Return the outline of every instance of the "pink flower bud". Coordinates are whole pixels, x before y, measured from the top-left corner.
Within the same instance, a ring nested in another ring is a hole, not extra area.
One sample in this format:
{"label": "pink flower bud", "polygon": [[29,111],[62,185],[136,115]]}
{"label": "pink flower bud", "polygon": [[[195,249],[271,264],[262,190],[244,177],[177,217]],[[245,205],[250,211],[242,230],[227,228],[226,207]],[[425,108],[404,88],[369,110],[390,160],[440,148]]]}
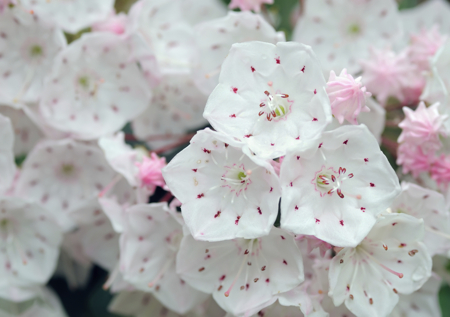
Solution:
{"label": "pink flower bud", "polygon": [[411,35],[411,42],[409,50],[409,54],[410,60],[418,66],[420,70],[425,70],[425,71],[430,69],[429,60],[437,51],[444,43],[447,39],[447,36],[440,34],[438,26],[435,26],[429,30],[423,29],[421,32]]}
{"label": "pink flower bud", "polygon": [[107,32],[114,33],[119,35],[124,33],[126,29],[127,19],[127,15],[126,15],[122,13],[116,15],[113,11],[105,20],[95,23],[92,26],[92,31],[97,32]]}
{"label": "pink flower bud", "polygon": [[141,186],[146,187],[153,193],[156,187],[156,186],[165,187],[165,182],[161,172],[161,170],[166,164],[165,157],[159,158],[155,153],[151,153],[151,158],[144,157],[142,163],[136,163],[136,166],[139,168],[138,177],[141,181]]}
{"label": "pink flower bud", "polygon": [[343,69],[339,76],[336,76],[335,72],[331,70],[326,89],[331,103],[332,113],[341,124],[344,122],[344,119],[353,124],[358,124],[357,119],[360,112],[368,112],[371,110],[365,105],[366,101],[366,97],[370,97],[372,93],[366,92],[366,87],[362,87],[361,81],[361,77],[354,79],[352,75],[348,74],[346,69]]}

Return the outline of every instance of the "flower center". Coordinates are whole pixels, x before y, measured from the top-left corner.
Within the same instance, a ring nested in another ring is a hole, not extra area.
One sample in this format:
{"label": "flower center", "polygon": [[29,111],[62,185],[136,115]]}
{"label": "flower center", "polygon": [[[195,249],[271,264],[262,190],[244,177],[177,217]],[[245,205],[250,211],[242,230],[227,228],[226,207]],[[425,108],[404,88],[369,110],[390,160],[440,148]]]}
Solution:
{"label": "flower center", "polygon": [[225,165],[225,172],[220,179],[225,183],[221,186],[230,188],[231,192],[235,191],[237,196],[243,191],[247,189],[248,185],[252,183],[250,178],[251,170],[245,170],[244,164],[238,165],[234,164],[230,167]]}
{"label": "flower center", "polygon": [[264,93],[268,99],[260,104],[260,108],[259,117],[264,116],[268,122],[274,119],[281,119],[285,117],[290,111],[292,101],[288,100],[289,95],[284,93],[274,93],[272,88],[273,84],[272,82],[268,82],[268,86],[270,87],[271,92],[266,90]]}
{"label": "flower center", "polygon": [[89,81],[90,83],[89,77],[85,76],[83,76],[78,79],[78,82],[82,88],[87,89],[89,89]]}
{"label": "flower center", "polygon": [[39,57],[43,55],[43,50],[41,46],[39,45],[32,45],[30,49],[30,56],[33,57]]}
{"label": "flower center", "polygon": [[355,24],[351,24],[348,28],[348,32],[353,35],[357,35],[358,34],[361,32],[361,28],[358,24],[354,23]]}
{"label": "flower center", "polygon": [[[339,197],[344,198],[341,188],[343,182],[348,179],[353,177],[353,173],[347,174],[346,168],[339,167],[338,173],[331,167],[327,168],[323,165],[321,169],[317,172],[311,182],[315,187],[316,191],[318,191],[322,197],[325,195],[332,195],[335,191]],[[360,198],[359,196],[356,198]]]}

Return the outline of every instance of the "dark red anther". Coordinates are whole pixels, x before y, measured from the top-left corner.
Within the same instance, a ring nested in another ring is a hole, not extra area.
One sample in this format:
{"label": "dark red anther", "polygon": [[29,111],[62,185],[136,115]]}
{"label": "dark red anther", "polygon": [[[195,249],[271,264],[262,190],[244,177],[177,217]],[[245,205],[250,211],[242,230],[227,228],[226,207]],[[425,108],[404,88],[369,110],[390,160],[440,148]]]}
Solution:
{"label": "dark red anther", "polygon": [[203,193],[199,194],[197,196],[198,200],[199,199],[205,196],[204,195]]}
{"label": "dark red anther", "polygon": [[370,187],[375,187],[375,184],[374,183],[370,183]]}
{"label": "dark red anther", "polygon": [[259,116],[262,116],[265,112],[264,111],[260,111],[259,114]]}
{"label": "dark red anther", "polygon": [[[334,183],[336,180],[335,176],[333,175],[332,174],[331,178]],[[326,184],[328,185],[327,182]],[[324,181],[324,183],[325,183],[325,182]]]}
{"label": "dark red anther", "polygon": [[236,116],[237,115],[233,114],[228,117],[232,118],[236,118]]}
{"label": "dark red anther", "polygon": [[348,141],[349,140],[346,140],[342,143],[346,145],[347,145]]}
{"label": "dark red anther", "polygon": [[337,189],[337,193],[340,198],[344,198],[344,196],[342,192],[341,193],[341,189]]}
{"label": "dark red anther", "polygon": [[262,212],[260,208],[261,207],[257,207],[257,210],[260,215],[262,214]]}
{"label": "dark red anther", "polygon": [[318,147],[319,148],[321,148],[323,144],[324,143],[320,143]]}
{"label": "dark red anther", "polygon": [[197,169],[192,169],[192,171],[197,172]]}
{"label": "dark red anther", "polygon": [[270,96],[270,93],[268,91],[264,91],[264,93],[268,96]]}
{"label": "dark red anther", "polygon": [[205,148],[204,147],[203,152],[206,153],[210,154],[211,152],[211,150],[209,150]]}
{"label": "dark red anther", "polygon": [[300,70],[304,73],[305,71],[305,66],[303,66],[304,67]]}
{"label": "dark red anther", "polygon": [[312,122],[313,121],[318,121],[318,119],[317,118],[313,118]]}
{"label": "dark red anther", "polygon": [[295,210],[298,210],[299,209],[297,205],[295,206]]}
{"label": "dark red anther", "polygon": [[255,72],[255,69],[252,65],[251,67],[251,71],[254,72]]}
{"label": "dark red anther", "polygon": [[288,264],[286,260],[283,259],[283,264],[287,265]]}
{"label": "dark red anther", "polygon": [[249,250],[247,248],[244,253],[245,255],[249,254]]}
{"label": "dark red anther", "polygon": [[262,104],[261,102],[260,107],[262,107],[266,106],[263,102]]}
{"label": "dark red anther", "polygon": [[354,174],[352,173],[351,172],[348,176],[349,178],[353,178]]}
{"label": "dark red anther", "polygon": [[226,275],[222,275],[219,279],[221,281],[223,281],[226,277]]}
{"label": "dark red anther", "polygon": [[285,237],[281,235],[282,240],[285,240]]}
{"label": "dark red anther", "polygon": [[342,220],[338,221],[340,222],[341,226],[344,226],[344,221]]}
{"label": "dark red anther", "polygon": [[366,210],[366,208],[364,207],[362,207],[360,208],[362,212],[365,212]]}
{"label": "dark red anther", "polygon": [[217,212],[214,216],[214,218],[216,218],[220,216],[221,212],[222,211],[217,211]]}
{"label": "dark red anther", "polygon": [[235,225],[238,225],[239,221],[241,217],[239,216],[237,216],[237,219],[235,221]]}
{"label": "dark red anther", "polygon": [[320,223],[320,220],[316,218],[315,219],[315,223]]}

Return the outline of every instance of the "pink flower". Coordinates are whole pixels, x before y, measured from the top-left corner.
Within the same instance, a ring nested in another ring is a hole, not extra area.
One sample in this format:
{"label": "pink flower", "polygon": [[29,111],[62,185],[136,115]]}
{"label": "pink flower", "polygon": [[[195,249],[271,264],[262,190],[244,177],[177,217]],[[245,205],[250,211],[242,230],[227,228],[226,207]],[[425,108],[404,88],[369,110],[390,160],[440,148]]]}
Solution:
{"label": "pink flower", "polygon": [[371,48],[371,55],[367,60],[361,61],[366,86],[376,96],[380,103],[385,104],[389,97],[395,97],[401,102],[405,102],[407,98],[404,93],[405,88],[415,88],[419,86],[423,87],[424,83],[419,71],[416,65],[412,64],[408,57],[408,52],[405,50],[398,54],[390,50],[379,50]]}
{"label": "pink flower", "polygon": [[409,143],[402,143],[398,148],[398,153],[397,164],[402,166],[404,174],[411,172],[414,177],[418,177],[421,172],[425,172],[429,170],[434,159],[433,154],[425,154],[421,148],[414,146]]}
{"label": "pink flower", "polygon": [[428,30],[422,28],[421,32],[417,33],[411,35],[411,42],[409,50],[409,54],[410,60],[418,66],[420,70],[430,70],[429,60],[437,51],[444,43],[448,37],[439,33],[439,29],[437,25]]}
{"label": "pink flower", "polygon": [[259,12],[263,3],[272,4],[273,4],[273,0],[232,0],[228,7],[231,9],[239,8],[243,11],[248,11],[252,10],[256,12]]}
{"label": "pink flower", "polygon": [[122,13],[116,14],[112,11],[109,16],[104,20],[97,22],[92,25],[92,31],[97,32],[109,32],[114,33],[119,35],[124,33],[126,29],[127,19],[127,15],[126,15]]}
{"label": "pink flower", "polygon": [[331,70],[326,89],[331,103],[332,113],[341,124],[344,122],[344,119],[353,124],[358,124],[357,119],[360,112],[368,112],[371,110],[365,105],[366,97],[371,97],[371,93],[366,92],[366,87],[362,87],[361,81],[361,77],[354,79],[352,75],[348,74],[346,69],[343,69],[339,76],[336,76],[335,72]]}
{"label": "pink flower", "polygon": [[147,187],[152,192],[155,190],[156,186],[165,187],[165,182],[161,172],[161,169],[166,165],[166,161],[164,157],[160,158],[154,153],[151,153],[151,158],[144,157],[141,163],[137,162],[136,165],[139,168],[138,177],[141,181],[141,185]]}
{"label": "pink flower", "polygon": [[302,240],[307,241],[307,250],[308,254],[312,252],[314,249],[319,248],[321,257],[324,257],[326,252],[332,248],[332,246],[328,243],[312,235],[299,235],[295,237],[297,241]]}
{"label": "pink flower", "polygon": [[448,115],[441,115],[438,110],[439,104],[437,103],[427,108],[424,102],[421,102],[415,111],[409,108],[405,107],[403,109],[406,117],[399,125],[403,130],[398,140],[399,143],[407,142],[413,145],[420,146],[425,153],[438,150],[441,145],[439,138],[439,134],[444,136],[447,134],[443,123],[447,119]]}
{"label": "pink flower", "polygon": [[438,184],[438,185],[442,185],[446,189],[448,186],[449,181],[450,183],[450,157],[443,154],[435,160],[431,168],[431,178],[435,180]]}

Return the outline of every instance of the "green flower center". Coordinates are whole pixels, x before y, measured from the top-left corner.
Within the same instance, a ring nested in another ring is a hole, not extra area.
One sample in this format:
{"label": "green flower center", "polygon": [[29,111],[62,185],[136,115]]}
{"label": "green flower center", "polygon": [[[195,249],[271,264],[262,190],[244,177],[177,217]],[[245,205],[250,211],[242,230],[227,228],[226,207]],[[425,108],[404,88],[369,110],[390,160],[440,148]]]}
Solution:
{"label": "green flower center", "polygon": [[64,175],[70,175],[74,173],[75,169],[75,167],[71,164],[63,164],[61,170]]}
{"label": "green flower center", "polygon": [[90,88],[89,87],[89,78],[87,76],[83,76],[79,78],[78,81],[81,87],[82,87],[86,89]]}
{"label": "green flower center", "polygon": [[361,27],[357,24],[353,24],[348,27],[348,32],[351,34],[355,35],[360,33],[361,31]]}
{"label": "green flower center", "polygon": [[33,57],[38,57],[43,55],[43,50],[41,46],[37,45],[33,45],[30,49],[30,55]]}
{"label": "green flower center", "polygon": [[247,176],[244,172],[240,171],[242,172],[239,172],[237,176],[238,176],[239,180],[244,180]]}

